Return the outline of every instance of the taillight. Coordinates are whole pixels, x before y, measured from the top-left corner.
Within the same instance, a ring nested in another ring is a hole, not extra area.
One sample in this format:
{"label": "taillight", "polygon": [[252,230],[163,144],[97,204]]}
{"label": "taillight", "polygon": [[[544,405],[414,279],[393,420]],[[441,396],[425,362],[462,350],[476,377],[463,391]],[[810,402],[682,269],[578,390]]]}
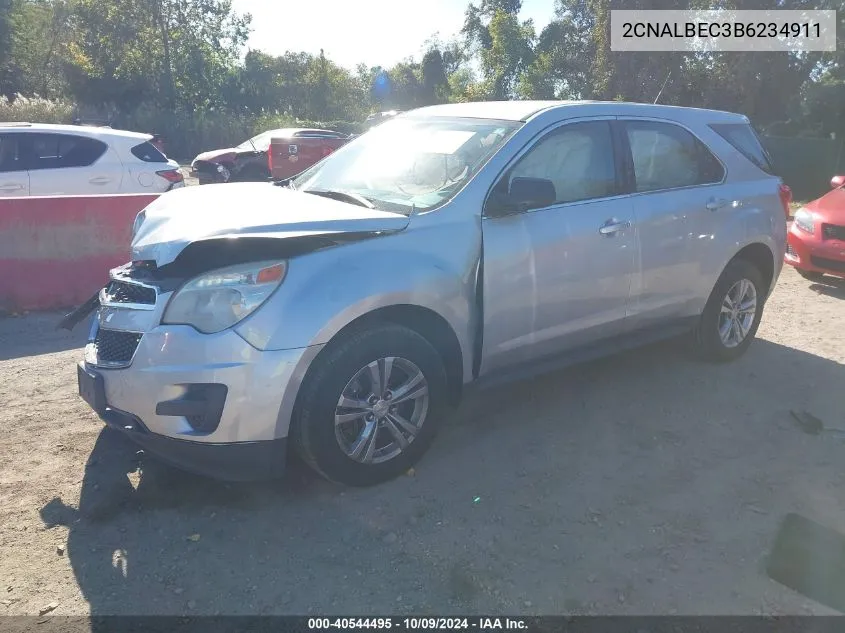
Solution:
{"label": "taillight", "polygon": [[790,204],[792,201],[792,195],[791,188],[783,183],[779,187],[779,195],[784,208],[785,217],[789,218],[790,214]]}
{"label": "taillight", "polygon": [[169,182],[175,184],[183,181],[184,179],[183,174],[178,170],[169,170],[159,171],[155,173]]}
{"label": "taillight", "polygon": [[272,144],[272,142],[268,150],[268,169],[272,177],[273,169],[273,153],[274,148]]}

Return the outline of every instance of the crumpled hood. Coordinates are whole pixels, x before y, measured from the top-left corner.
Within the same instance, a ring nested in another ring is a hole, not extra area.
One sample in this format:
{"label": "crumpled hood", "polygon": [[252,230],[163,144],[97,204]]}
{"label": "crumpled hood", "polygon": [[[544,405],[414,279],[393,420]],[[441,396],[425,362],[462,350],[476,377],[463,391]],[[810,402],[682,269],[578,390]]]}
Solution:
{"label": "crumpled hood", "polygon": [[143,219],[132,241],[131,252],[133,261],[155,261],[158,267],[171,263],[190,243],[213,238],[264,237],[280,239],[348,233],[371,233],[401,231],[409,224],[409,217],[401,214],[374,210],[265,183],[230,183],[178,189],[162,195],[145,209]]}
{"label": "crumpled hood", "polygon": [[227,148],[225,149],[212,150],[200,154],[192,161],[192,165],[198,161],[209,161],[213,162],[228,158],[231,159],[240,151],[234,148]]}

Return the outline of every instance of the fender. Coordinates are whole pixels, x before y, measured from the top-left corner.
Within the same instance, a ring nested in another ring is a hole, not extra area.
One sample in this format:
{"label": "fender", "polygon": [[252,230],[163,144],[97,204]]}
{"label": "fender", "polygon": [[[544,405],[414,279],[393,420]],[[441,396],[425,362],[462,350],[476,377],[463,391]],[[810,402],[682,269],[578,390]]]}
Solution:
{"label": "fender", "polygon": [[[480,255],[480,237],[472,222],[458,222],[419,228],[337,248],[312,252],[290,260],[287,278],[266,305],[234,329],[251,344],[261,350],[294,349],[324,345],[355,320],[381,308],[404,305],[426,308],[442,317],[456,334],[463,357],[463,373],[465,381],[472,376],[475,334],[477,325],[476,272]],[[456,242],[456,247],[443,255],[443,239]],[[419,248],[424,243],[437,244],[440,248]]]}

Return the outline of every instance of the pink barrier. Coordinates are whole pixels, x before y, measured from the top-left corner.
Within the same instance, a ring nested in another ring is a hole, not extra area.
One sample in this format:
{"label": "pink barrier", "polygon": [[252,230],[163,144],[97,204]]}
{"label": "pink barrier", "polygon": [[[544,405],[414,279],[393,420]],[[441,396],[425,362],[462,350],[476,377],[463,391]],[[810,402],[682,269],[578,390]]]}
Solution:
{"label": "pink barrier", "polygon": [[132,225],[136,214],[156,199],[157,195],[104,195],[95,196],[0,198],[0,310],[13,311],[62,308],[81,304],[107,281],[109,269],[128,262]]}

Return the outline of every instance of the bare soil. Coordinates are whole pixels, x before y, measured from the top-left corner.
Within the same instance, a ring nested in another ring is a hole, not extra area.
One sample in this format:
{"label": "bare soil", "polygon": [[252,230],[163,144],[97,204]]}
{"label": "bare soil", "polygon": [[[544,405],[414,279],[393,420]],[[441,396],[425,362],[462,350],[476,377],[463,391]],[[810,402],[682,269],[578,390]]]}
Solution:
{"label": "bare soil", "polygon": [[[649,614],[794,614],[835,612],[767,577],[766,562],[785,515],[796,513],[845,534],[845,432],[845,349],[845,283],[811,284],[787,268],[767,307],[759,337],[742,360],[722,366],[692,361],[678,343],[670,342],[468,397],[413,474],[373,489],[344,489],[322,481],[295,463],[284,481],[233,486],[183,473],[139,455],[131,443],[105,428],[76,395],[75,370],[86,332],[56,333],[57,313],[0,319],[0,614],[34,614],[55,602],[54,614],[364,614],[368,613]],[[809,413],[824,429],[797,422]]]}

